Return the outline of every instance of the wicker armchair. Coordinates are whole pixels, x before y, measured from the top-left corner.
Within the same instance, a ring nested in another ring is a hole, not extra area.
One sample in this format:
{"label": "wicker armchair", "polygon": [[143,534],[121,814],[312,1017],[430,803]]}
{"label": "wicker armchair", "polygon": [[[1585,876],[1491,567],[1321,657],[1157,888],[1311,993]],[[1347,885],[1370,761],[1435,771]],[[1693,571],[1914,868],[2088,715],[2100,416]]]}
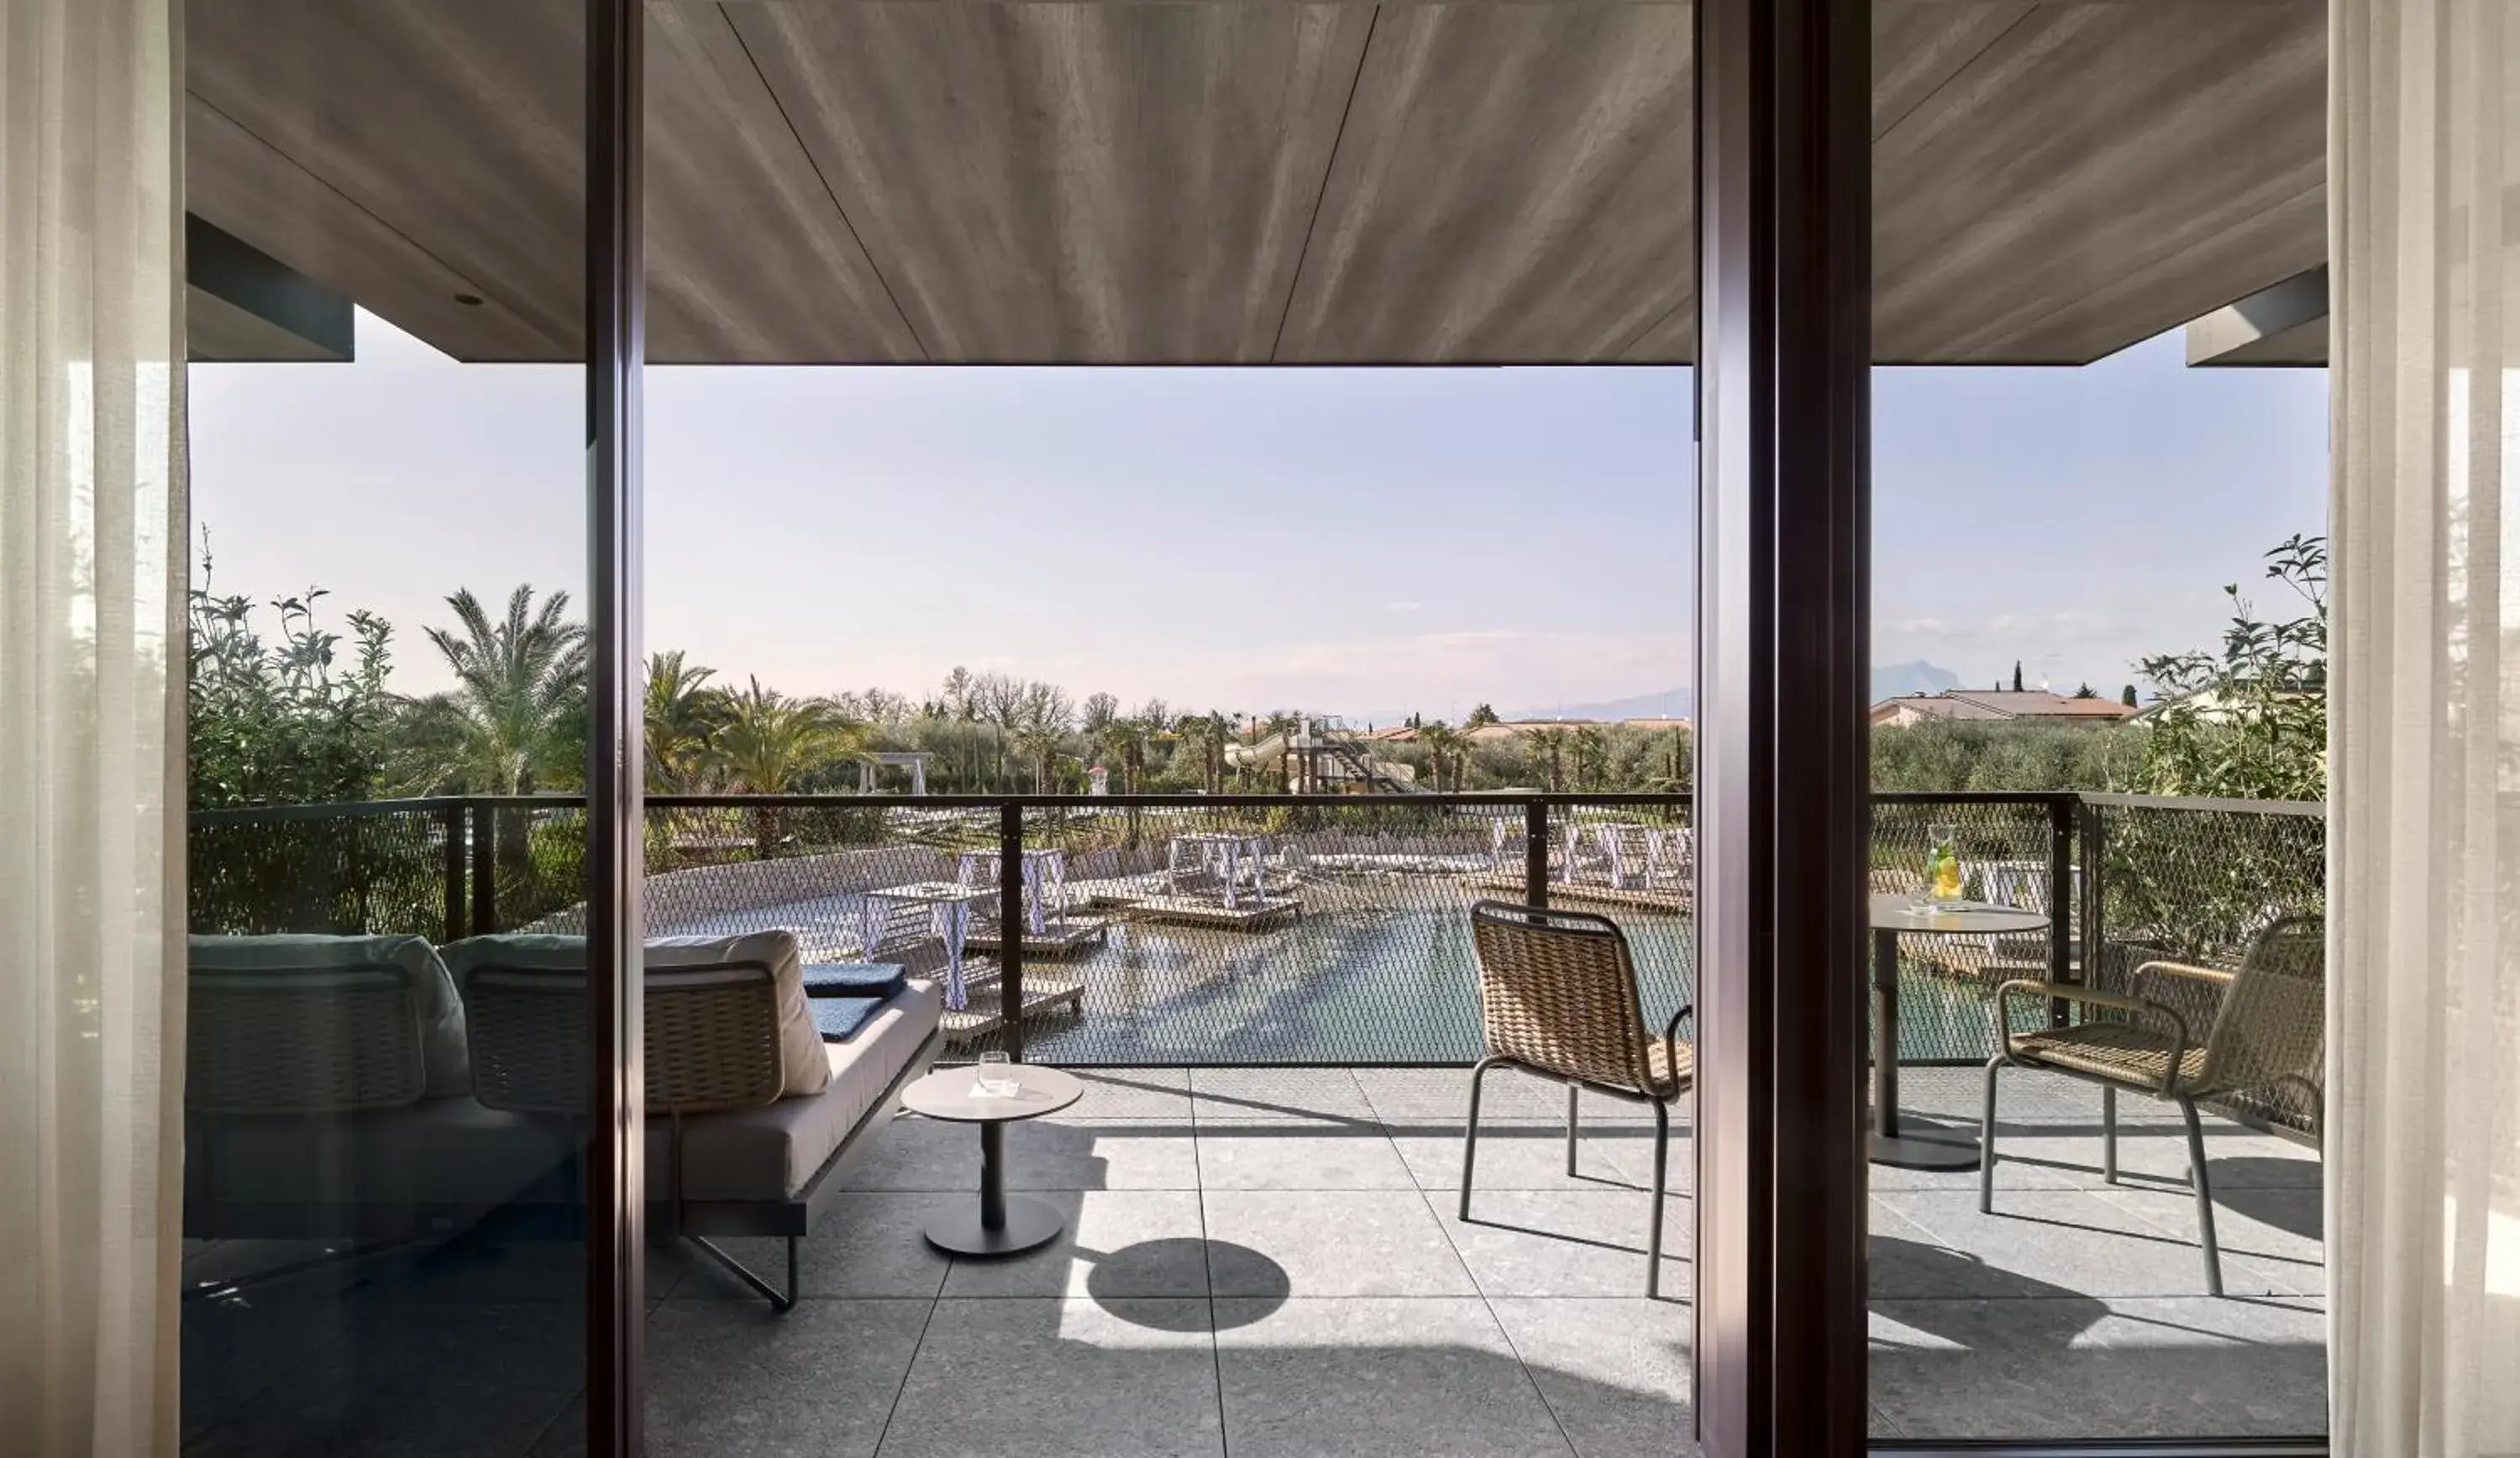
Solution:
{"label": "wicker armchair", "polygon": [[[2123,1088],[2174,1101],[2184,1115],[2191,1183],[2210,1292],[2220,1297],[2223,1286],[2206,1160],[2196,1103],[2201,1098],[2251,1093],[2307,1080],[2320,1059],[2323,1035],[2324,930],[2317,918],[2286,917],[2260,934],[2235,972],[2156,959],[2137,968],[2126,994],[2045,981],[2011,981],[1999,988],[1993,1006],[1998,1052],[1986,1067],[1980,1209],[1993,1214],[1998,1074],[2005,1066],[2044,1069],[2097,1083],[2102,1091],[2104,1179],[2116,1183],[2116,1093]],[[2177,978],[2220,990],[2220,1000],[2204,1038],[2198,1039],[2154,978]],[[2065,1028],[2047,1027],[2049,998],[2070,1002],[2100,1014]],[[2036,1005],[2038,1026],[2015,1032],[2009,1013],[2017,999]]]}
{"label": "wicker armchair", "polygon": [[1583,1089],[1651,1105],[1656,1125],[1646,1294],[1658,1297],[1670,1107],[1693,1082],[1692,1046],[1678,1036],[1688,1005],[1673,1014],[1657,1038],[1645,1026],[1636,971],[1627,941],[1615,923],[1598,915],[1481,901],[1471,907],[1486,1055],[1472,1070],[1459,1217],[1469,1220],[1482,1081],[1490,1070],[1507,1066],[1566,1082],[1567,1094],[1566,1157],[1569,1174],[1576,1171],[1578,1092]]}

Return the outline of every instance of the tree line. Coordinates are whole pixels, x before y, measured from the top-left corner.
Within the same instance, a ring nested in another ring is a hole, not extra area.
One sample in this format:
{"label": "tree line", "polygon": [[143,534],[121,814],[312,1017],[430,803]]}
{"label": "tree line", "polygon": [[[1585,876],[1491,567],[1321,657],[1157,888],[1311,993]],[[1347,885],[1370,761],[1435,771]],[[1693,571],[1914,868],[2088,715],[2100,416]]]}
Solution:
{"label": "tree line", "polygon": [[[193,801],[198,806],[333,802],[432,794],[523,794],[580,788],[587,725],[587,638],[564,594],[518,586],[495,612],[468,589],[444,599],[451,621],[423,630],[453,686],[416,697],[390,690],[395,630],[373,612],[350,611],[332,627],[319,589],[263,602],[211,591],[207,560],[191,601],[190,700]],[[1287,765],[1240,765],[1225,751],[1297,729],[1300,716],[1181,708],[1155,698],[1128,708],[1107,691],[1077,698],[1058,684],[958,667],[923,697],[878,688],[796,696],[747,677],[741,685],[675,649],[650,657],[644,691],[648,788],[658,793],[816,793],[905,786],[869,758],[879,752],[925,752],[931,792],[1080,792],[1099,764],[1113,793],[1283,791]],[[2133,726],[2098,727],[1995,722],[1931,723],[1872,735],[1873,787],[1887,791],[2064,789],[2316,799],[2324,787],[2325,552],[2323,538],[2296,537],[2268,553],[2268,575],[2297,596],[2294,616],[2266,621],[2232,585],[2232,620],[2221,648],[2147,658],[2138,670],[2171,701]],[[1412,718],[1413,739],[1371,743],[1372,756],[1412,766],[1420,784],[1443,790],[1687,791],[1691,748],[1685,729],[1586,724],[1493,735],[1494,712],[1483,705],[1459,727]],[[267,638],[258,623],[267,606],[278,631]]]}

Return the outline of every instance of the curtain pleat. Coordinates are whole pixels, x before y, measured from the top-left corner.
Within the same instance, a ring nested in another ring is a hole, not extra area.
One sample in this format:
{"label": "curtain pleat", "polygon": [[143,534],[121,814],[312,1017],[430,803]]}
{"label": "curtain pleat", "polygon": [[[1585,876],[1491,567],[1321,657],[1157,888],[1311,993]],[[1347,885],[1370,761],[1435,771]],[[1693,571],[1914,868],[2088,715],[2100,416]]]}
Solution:
{"label": "curtain pleat", "polygon": [[2510,0],[2331,0],[2331,235],[2334,242],[2334,468],[2328,1170],[2332,1440],[2342,1458],[2496,1458],[2520,1453],[2520,510],[2513,499],[2520,431],[2520,18]]}
{"label": "curtain pleat", "polygon": [[181,935],[182,415],[180,35],[174,0],[9,0],[0,10],[0,1454],[172,1454],[178,1422],[175,1286],[180,1241]]}

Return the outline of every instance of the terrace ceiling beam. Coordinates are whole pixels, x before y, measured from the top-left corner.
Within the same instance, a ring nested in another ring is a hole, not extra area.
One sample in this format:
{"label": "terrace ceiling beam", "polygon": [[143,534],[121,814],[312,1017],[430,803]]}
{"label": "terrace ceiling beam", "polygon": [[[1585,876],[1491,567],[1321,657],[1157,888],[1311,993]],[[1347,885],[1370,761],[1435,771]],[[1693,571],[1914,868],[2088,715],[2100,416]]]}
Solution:
{"label": "terrace ceiling beam", "polygon": [[2323,366],[2328,363],[2330,303],[2328,268],[2321,265],[2189,323],[2185,329],[2186,364],[2194,367]]}
{"label": "terrace ceiling beam", "polygon": [[347,298],[325,287],[195,215],[187,214],[184,256],[187,289],[187,350],[191,362],[343,362],[355,357],[353,306]]}

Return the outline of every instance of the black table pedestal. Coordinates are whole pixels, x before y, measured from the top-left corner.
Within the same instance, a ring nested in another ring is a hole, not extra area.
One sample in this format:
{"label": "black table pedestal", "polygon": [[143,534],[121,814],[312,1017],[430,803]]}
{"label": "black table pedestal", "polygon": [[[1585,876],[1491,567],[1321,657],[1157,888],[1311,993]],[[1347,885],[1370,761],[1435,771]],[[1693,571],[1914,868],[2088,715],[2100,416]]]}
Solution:
{"label": "black table pedestal", "polygon": [[1005,1186],[1005,1123],[991,1122],[980,1124],[983,1163],[978,1210],[967,1209],[938,1215],[925,1226],[923,1234],[930,1244],[954,1254],[974,1257],[1009,1256],[1035,1249],[1055,1239],[1063,1230],[1063,1218],[1056,1209],[1039,1200],[1007,1194]]}
{"label": "black table pedestal", "polygon": [[1870,1162],[1891,1167],[1935,1171],[1975,1170],[1981,1159],[1976,1137],[1914,1120],[1903,1121],[1898,1108],[1899,931],[1880,927],[1874,933],[1872,987],[1874,997],[1873,1105],[1874,1123],[1867,1153]]}

